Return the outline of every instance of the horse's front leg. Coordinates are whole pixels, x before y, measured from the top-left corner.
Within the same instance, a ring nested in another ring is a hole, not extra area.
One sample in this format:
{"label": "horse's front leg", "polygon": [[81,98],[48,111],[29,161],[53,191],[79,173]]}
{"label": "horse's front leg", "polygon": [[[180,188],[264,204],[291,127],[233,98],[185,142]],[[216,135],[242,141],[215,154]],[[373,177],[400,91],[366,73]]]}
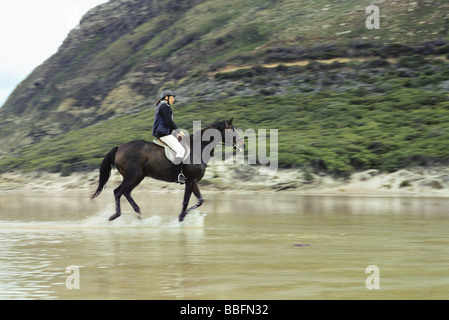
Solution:
{"label": "horse's front leg", "polygon": [[179,221],[182,222],[187,213],[187,208],[193,189],[193,185],[192,181],[187,181],[187,183],[185,185],[185,189],[183,203],[182,211],[180,215],[179,216]]}
{"label": "horse's front leg", "polygon": [[199,190],[197,181],[195,181],[193,185],[193,190],[192,190],[194,194],[197,198],[198,199],[198,203],[187,210],[187,213],[191,211],[192,210],[196,209],[201,206],[204,201]]}

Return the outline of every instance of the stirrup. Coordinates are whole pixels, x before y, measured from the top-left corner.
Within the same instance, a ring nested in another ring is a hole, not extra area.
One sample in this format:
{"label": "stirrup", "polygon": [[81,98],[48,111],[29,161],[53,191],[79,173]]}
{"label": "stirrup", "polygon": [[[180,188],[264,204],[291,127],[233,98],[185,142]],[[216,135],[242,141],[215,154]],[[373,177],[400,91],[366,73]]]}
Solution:
{"label": "stirrup", "polygon": [[178,176],[178,180],[177,182],[181,184],[184,184],[187,180],[187,179],[181,172]]}

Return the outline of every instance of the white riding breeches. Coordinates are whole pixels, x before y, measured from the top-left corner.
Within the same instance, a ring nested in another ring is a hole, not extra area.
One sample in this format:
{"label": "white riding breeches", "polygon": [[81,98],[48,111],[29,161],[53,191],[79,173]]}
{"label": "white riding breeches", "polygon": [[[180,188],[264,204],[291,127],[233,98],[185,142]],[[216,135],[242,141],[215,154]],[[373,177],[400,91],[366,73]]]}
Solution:
{"label": "white riding breeches", "polygon": [[160,140],[167,144],[170,148],[176,152],[176,158],[181,158],[183,159],[185,155],[185,150],[184,148],[175,136],[171,135],[167,135],[167,136],[160,137]]}

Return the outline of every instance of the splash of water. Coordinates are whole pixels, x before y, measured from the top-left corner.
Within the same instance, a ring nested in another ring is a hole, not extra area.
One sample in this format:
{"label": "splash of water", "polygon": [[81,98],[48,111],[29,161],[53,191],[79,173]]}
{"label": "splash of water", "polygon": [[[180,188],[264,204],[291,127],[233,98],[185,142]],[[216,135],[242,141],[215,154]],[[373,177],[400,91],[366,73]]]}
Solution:
{"label": "splash of water", "polygon": [[106,210],[99,212],[81,222],[81,226],[84,228],[200,228],[204,227],[206,214],[202,213],[198,210],[195,210],[188,214],[183,222],[179,222],[177,217],[167,217],[156,215],[139,220],[135,213],[123,213],[120,217],[113,221],[108,221],[109,217],[114,213],[110,210]]}
{"label": "splash of water", "polygon": [[0,229],[19,230],[41,230],[46,229],[50,230],[59,229],[94,229],[111,228],[115,229],[128,228],[203,228],[205,223],[205,218],[207,214],[202,213],[197,209],[188,214],[183,222],[179,222],[177,217],[167,217],[159,215],[154,215],[150,217],[139,220],[134,213],[123,213],[121,217],[113,221],[109,221],[109,217],[113,214],[112,210],[108,209],[96,213],[79,221],[55,221],[35,222],[31,221],[27,222],[17,221],[8,222],[4,221],[0,221]]}

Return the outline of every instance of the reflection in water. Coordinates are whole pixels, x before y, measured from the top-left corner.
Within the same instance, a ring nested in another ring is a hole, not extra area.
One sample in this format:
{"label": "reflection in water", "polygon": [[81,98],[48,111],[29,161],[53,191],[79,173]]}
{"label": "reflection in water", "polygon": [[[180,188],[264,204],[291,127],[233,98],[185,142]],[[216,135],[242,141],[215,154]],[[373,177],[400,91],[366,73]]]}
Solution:
{"label": "reflection in water", "polygon": [[[181,224],[177,221],[182,195],[150,195],[138,194],[134,197],[142,209],[145,219],[138,221],[130,208],[124,206],[124,215],[114,222],[107,221],[113,210],[110,196],[97,201],[89,201],[77,196],[56,198],[6,195],[0,196],[0,299],[315,299],[428,298],[447,299],[449,290],[447,271],[449,237],[447,233],[447,205],[449,200],[426,198],[363,198],[302,196],[281,194],[259,195],[205,195],[206,201],[200,211],[195,211]],[[377,265],[380,270],[380,290],[368,290],[364,284],[368,275],[364,272],[368,265]],[[80,290],[66,289],[66,268],[70,265],[80,266]]]}

